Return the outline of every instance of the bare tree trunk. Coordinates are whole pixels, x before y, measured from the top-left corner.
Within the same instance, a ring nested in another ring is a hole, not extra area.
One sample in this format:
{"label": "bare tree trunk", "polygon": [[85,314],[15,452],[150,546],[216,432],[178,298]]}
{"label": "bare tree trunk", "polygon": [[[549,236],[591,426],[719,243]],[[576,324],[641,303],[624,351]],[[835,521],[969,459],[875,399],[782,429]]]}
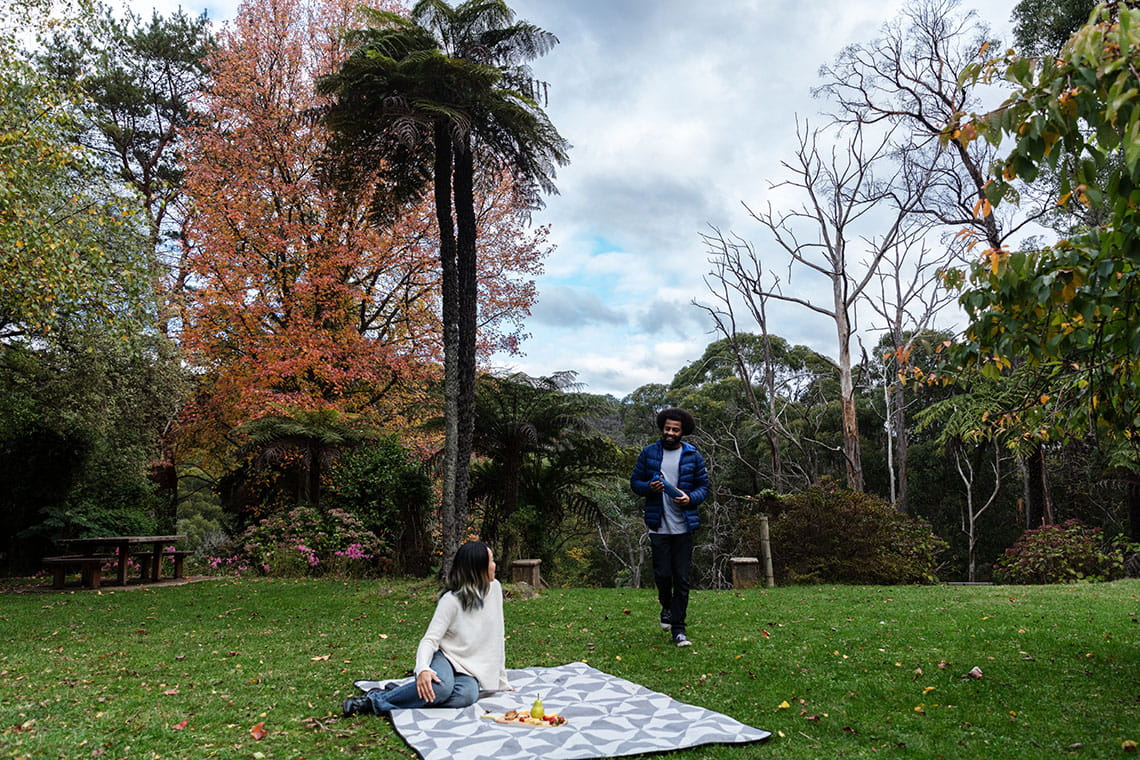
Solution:
{"label": "bare tree trunk", "polygon": [[896,510],[904,514],[909,514],[908,485],[909,472],[908,463],[908,441],[909,437],[907,425],[904,389],[895,382],[890,388],[889,392],[893,400],[893,410],[892,432],[894,436],[894,447],[897,453],[897,497],[895,502]]}
{"label": "bare tree trunk", "polygon": [[852,373],[850,349],[851,331],[847,310],[844,306],[846,302],[846,281],[843,276],[833,279],[833,290],[836,307],[834,312],[838,343],[838,366],[840,374],[842,417],[843,450],[846,467],[847,488],[856,491],[863,491],[864,484]]}
{"label": "bare tree trunk", "polygon": [[887,428],[887,462],[889,482],[890,502],[898,510],[897,493],[897,481],[894,457],[895,446],[894,433],[894,421],[891,384],[884,379],[883,389],[885,416]]}
{"label": "bare tree trunk", "polygon": [[[955,462],[957,470],[965,488],[966,506],[962,516],[962,531],[967,536],[968,548],[968,582],[976,582],[976,547],[978,539],[977,523],[982,514],[995,502],[1001,488],[1001,449],[999,444],[982,444],[975,448],[976,465],[965,453],[955,450]],[[994,450],[994,459],[992,466],[994,477],[994,487],[986,501],[980,507],[976,507],[975,490],[978,468],[984,455],[985,445],[992,445]]]}

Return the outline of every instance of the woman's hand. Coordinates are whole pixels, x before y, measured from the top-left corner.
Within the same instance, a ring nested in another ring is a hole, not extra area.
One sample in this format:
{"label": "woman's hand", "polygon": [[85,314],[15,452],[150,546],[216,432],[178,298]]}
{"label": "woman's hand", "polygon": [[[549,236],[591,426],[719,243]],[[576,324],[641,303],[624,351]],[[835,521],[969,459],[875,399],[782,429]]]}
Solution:
{"label": "woman's hand", "polygon": [[441,682],[436,673],[430,669],[424,669],[417,674],[416,679],[416,686],[418,695],[426,702],[430,702],[434,701],[435,697],[434,689],[432,684]]}

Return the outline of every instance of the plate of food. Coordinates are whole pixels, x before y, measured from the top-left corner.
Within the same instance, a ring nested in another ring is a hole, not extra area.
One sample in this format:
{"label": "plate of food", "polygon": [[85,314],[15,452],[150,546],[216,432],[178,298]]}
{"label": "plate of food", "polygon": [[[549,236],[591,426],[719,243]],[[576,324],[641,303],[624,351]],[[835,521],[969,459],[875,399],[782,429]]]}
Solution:
{"label": "plate of food", "polygon": [[511,709],[502,714],[490,713],[485,713],[482,717],[489,719],[501,724],[510,725],[540,727],[554,727],[566,724],[566,719],[560,715],[545,712],[541,699],[536,699],[531,708],[520,710]]}

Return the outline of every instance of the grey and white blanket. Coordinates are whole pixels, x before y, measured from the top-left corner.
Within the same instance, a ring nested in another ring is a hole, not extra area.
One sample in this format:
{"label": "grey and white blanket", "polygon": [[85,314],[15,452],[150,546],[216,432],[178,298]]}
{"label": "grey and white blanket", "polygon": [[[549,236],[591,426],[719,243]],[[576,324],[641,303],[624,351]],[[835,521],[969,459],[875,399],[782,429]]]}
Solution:
{"label": "grey and white blanket", "polygon": [[[713,743],[747,743],[765,740],[771,733],[748,726],[720,713],[677,701],[662,694],[578,662],[555,667],[537,667],[508,671],[514,691],[484,693],[474,705],[461,709],[396,710],[390,715],[396,730],[424,760],[531,760],[535,758],[566,760],[615,757],[673,750]],[[564,716],[568,723],[555,727],[504,726],[481,716],[527,707],[539,696],[547,711]],[[383,686],[387,681],[357,681],[355,685],[363,690]]]}

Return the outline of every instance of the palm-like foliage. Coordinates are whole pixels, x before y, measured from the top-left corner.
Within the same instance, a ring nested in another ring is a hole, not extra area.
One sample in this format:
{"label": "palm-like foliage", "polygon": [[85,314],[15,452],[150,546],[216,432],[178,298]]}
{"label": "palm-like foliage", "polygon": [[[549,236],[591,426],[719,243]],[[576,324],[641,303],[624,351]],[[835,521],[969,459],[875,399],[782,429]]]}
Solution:
{"label": "palm-like foliage", "polygon": [[354,187],[381,188],[371,197],[374,214],[382,220],[403,203],[432,187],[440,238],[445,376],[445,434],[443,509],[444,573],[465,529],[469,461],[474,424],[475,346],[477,318],[475,168],[510,172],[529,203],[537,204],[540,191],[553,191],[554,166],[566,163],[568,146],[541,108],[538,96],[544,88],[532,78],[526,62],[550,49],[557,39],[533,25],[514,22],[514,12],[501,0],[470,0],[454,7],[441,0],[420,0],[408,18],[386,12],[366,11],[370,26],[348,35],[354,50],[339,71],[321,80],[321,90],[336,97],[325,118],[335,137],[332,145],[337,172]]}
{"label": "palm-like foliage", "polygon": [[344,414],[334,409],[298,410],[282,410],[280,414],[264,416],[246,423],[236,430],[248,438],[244,451],[256,454],[260,464],[273,467],[293,456],[300,455],[300,476],[297,485],[297,502],[319,506],[321,477],[340,452],[346,448],[378,436],[376,428],[354,416]]}
{"label": "palm-like foliage", "polygon": [[[600,480],[617,477],[621,455],[611,441],[591,431],[590,419],[609,412],[605,399],[578,392],[571,372],[562,372],[550,377],[533,378],[520,373],[504,377],[486,376],[479,379],[476,396],[475,452],[482,457],[473,467],[470,497],[481,513],[481,537],[493,545],[505,563],[519,550],[540,557],[550,548],[550,541],[566,516],[576,514],[594,522],[601,519],[601,509],[595,497]],[[514,541],[521,537],[523,545],[517,548]]]}

